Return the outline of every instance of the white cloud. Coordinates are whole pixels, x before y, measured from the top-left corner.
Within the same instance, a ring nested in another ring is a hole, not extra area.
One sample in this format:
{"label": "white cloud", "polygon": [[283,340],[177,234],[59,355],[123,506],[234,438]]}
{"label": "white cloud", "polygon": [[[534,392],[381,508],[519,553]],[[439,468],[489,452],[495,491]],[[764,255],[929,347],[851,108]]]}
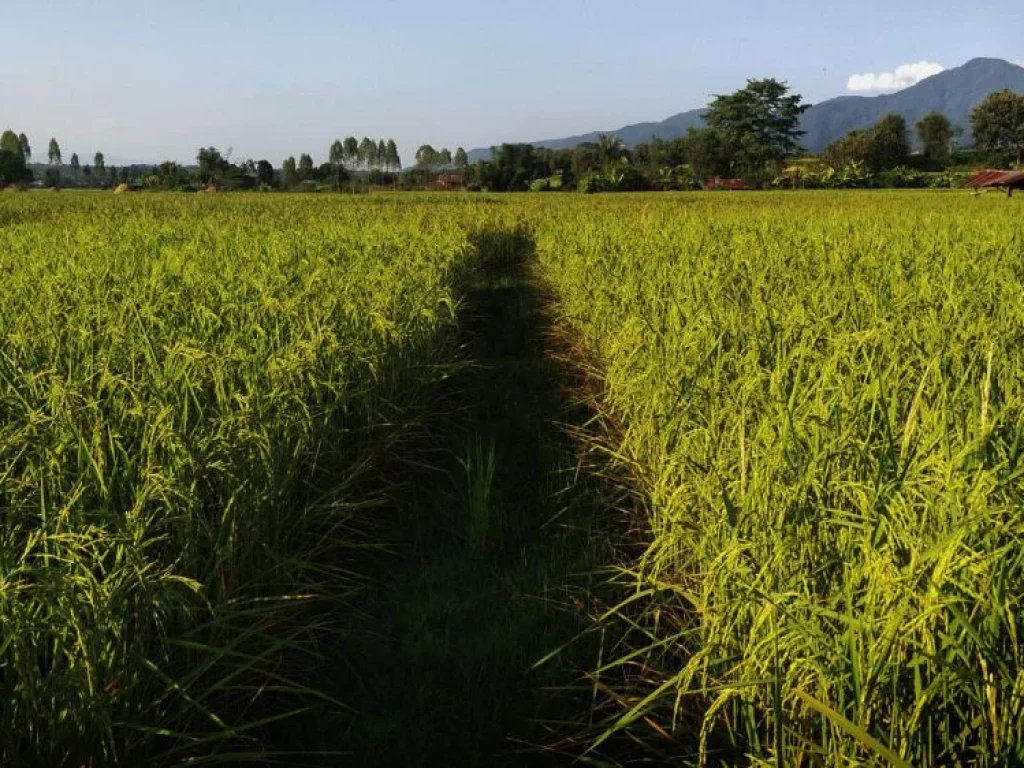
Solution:
{"label": "white cloud", "polygon": [[847,86],[847,90],[860,92],[867,91],[896,91],[912,86],[924,79],[944,71],[944,67],[938,63],[926,61],[901,65],[891,72],[855,74],[850,77]]}

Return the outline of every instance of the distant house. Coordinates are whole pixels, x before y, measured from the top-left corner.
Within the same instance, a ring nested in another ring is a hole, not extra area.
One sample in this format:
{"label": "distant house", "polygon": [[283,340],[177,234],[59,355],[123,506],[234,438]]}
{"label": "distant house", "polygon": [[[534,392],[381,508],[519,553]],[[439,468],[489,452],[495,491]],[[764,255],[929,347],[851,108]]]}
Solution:
{"label": "distant house", "polygon": [[978,190],[989,188],[996,188],[1003,189],[1009,197],[1015,189],[1024,189],[1024,171],[1013,171],[985,170],[978,173],[965,183],[965,187]]}
{"label": "distant house", "polygon": [[746,185],[742,179],[728,178],[714,178],[706,180],[701,186],[704,191],[717,191],[721,190],[730,191],[743,191],[747,189]]}
{"label": "distant house", "polygon": [[465,169],[448,169],[440,172],[433,182],[432,188],[439,190],[461,190],[466,188],[468,175]]}

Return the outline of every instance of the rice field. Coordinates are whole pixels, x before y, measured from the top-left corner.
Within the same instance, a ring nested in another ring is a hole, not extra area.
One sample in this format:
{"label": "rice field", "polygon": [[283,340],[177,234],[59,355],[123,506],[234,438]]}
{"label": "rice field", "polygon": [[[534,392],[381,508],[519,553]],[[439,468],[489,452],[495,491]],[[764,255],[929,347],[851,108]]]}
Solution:
{"label": "rice field", "polygon": [[622,426],[610,450],[631,469],[645,503],[644,554],[617,575],[630,594],[604,618],[624,628],[600,671],[613,688],[608,729],[625,729],[656,750],[696,732],[703,763],[734,762],[738,753],[776,765],[1011,765],[1024,761],[1024,682],[1021,593],[1024,582],[1024,466],[1024,230],[1020,206],[957,195],[854,195],[816,194],[689,198],[667,204],[639,200],[538,229],[544,274],[560,296],[563,317],[590,348],[602,374],[605,410]]}
{"label": "rice field", "polygon": [[358,575],[349,572],[350,551],[368,544],[359,533],[383,499],[358,487],[377,458],[393,448],[447,360],[466,237],[457,227],[423,207],[346,207],[309,199],[268,204],[256,199],[22,195],[0,206],[0,636],[0,762],[6,765],[174,764],[228,750],[227,764],[261,756],[252,732],[338,695],[312,688],[324,633],[334,632]]}
{"label": "rice field", "polygon": [[[373,694],[329,684],[323,670],[368,661],[338,656],[372,575],[366,558],[389,557],[378,535],[407,491],[386,476],[397,456],[428,466],[438,455],[416,444],[418,430],[453,405],[438,394],[469,357],[465,305],[506,294],[468,289],[483,279],[501,287],[510,277],[487,272],[488,256],[520,261],[527,290],[544,306],[558,349],[519,347],[512,371],[535,355],[558,355],[589,383],[560,391],[590,414],[575,426],[577,472],[513,474],[520,458],[477,439],[459,460],[469,478],[472,518],[463,540],[472,571],[437,564],[460,583],[429,595],[443,617],[494,582],[515,598],[537,598],[561,611],[586,614],[580,636],[551,637],[535,628],[550,614],[459,631],[488,633],[492,656],[461,684],[491,691],[479,675],[508,676],[491,658],[526,668],[575,645],[579,695],[545,733],[561,753],[616,764],[644,761],[715,765],[1013,765],[1024,761],[1024,548],[1024,226],[1020,201],[950,192],[794,193],[568,196],[2,195],[0,210],[0,764],[11,765],[334,764],[368,733],[342,732],[332,755],[274,752],[281,734],[331,726]],[[537,533],[563,531],[572,488],[626,485],[630,502],[586,509],[595,523],[577,543],[604,558],[589,596],[558,589],[572,557],[559,547],[497,546],[527,519],[491,510],[506,503],[518,477],[536,485],[526,502],[546,509]],[[546,368],[500,396],[551,420],[529,387],[558,388]],[[395,701],[456,683],[396,683]],[[525,660],[526,634],[551,646]],[[501,316],[476,333],[501,335]],[[509,577],[512,569],[534,569],[533,581]],[[488,367],[508,358],[499,343]]]}

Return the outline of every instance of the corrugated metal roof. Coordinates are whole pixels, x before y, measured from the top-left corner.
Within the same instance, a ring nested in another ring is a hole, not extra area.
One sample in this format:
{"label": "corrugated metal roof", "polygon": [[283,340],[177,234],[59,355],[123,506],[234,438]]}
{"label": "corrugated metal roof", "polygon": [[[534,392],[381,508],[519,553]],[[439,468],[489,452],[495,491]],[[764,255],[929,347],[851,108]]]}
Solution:
{"label": "corrugated metal roof", "polygon": [[981,188],[1003,186],[1015,186],[1024,185],[1024,171],[1010,171],[986,170],[980,172],[966,182],[965,186],[969,188]]}

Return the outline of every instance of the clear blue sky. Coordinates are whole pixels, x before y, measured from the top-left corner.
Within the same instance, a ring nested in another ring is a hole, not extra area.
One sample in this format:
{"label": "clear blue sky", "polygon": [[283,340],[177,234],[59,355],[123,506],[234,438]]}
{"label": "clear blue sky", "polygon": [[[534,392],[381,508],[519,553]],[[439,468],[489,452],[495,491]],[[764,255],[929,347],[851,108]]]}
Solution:
{"label": "clear blue sky", "polygon": [[660,118],[706,104],[709,94],[734,90],[749,77],[781,77],[812,102],[843,94],[853,74],[891,72],[901,65],[929,60],[951,68],[979,55],[1024,61],[1024,3],[1019,0],[863,0],[859,2],[724,2],[569,0],[502,2],[382,0],[354,3],[319,0],[47,0],[43,3],[7,3],[2,13],[7,32],[0,68],[0,126],[29,134],[36,159],[44,155],[49,136],[57,136],[66,159],[75,151],[85,160],[101,149],[112,162],[192,161],[199,145],[233,148],[235,158],[268,158],[277,166],[285,156],[309,151],[321,163],[331,140],[348,135],[395,138],[406,162],[420,144],[473,148],[507,141],[544,139]]}

